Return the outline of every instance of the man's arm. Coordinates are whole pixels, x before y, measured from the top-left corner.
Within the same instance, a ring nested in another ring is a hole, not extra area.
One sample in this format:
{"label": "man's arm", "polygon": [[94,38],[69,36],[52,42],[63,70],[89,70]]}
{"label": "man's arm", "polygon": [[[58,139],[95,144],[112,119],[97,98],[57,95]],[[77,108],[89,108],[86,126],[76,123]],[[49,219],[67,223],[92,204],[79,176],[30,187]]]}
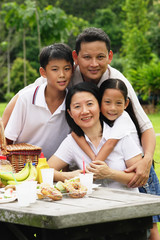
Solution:
{"label": "man's arm", "polygon": [[144,153],[144,157],[142,161],[136,163],[132,166],[126,169],[125,172],[130,172],[135,171],[136,173],[132,180],[129,182],[128,187],[136,187],[144,185],[147,181],[149,176],[150,170],[152,163],[154,153],[156,142],[155,133],[153,128],[143,131],[141,141],[142,141],[142,145]]}

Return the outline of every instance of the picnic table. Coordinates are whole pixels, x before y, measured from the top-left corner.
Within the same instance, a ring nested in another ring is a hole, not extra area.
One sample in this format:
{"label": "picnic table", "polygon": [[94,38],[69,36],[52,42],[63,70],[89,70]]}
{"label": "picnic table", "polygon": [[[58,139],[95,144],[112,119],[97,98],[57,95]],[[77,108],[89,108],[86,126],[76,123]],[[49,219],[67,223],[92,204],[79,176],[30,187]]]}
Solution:
{"label": "picnic table", "polygon": [[139,240],[147,240],[147,229],[152,228],[152,215],[160,214],[160,197],[147,194],[135,193],[128,191],[99,187],[92,192],[92,194],[78,199],[73,199],[67,196],[63,196],[62,200],[58,201],[39,200],[27,207],[20,207],[17,201],[0,204],[0,224],[2,236],[7,236],[3,239],[18,239],[22,240],[41,239],[66,239],[70,240],[83,239],[98,239],[101,237],[106,236],[106,240],[117,240],[126,239],[130,240],[134,239]]}

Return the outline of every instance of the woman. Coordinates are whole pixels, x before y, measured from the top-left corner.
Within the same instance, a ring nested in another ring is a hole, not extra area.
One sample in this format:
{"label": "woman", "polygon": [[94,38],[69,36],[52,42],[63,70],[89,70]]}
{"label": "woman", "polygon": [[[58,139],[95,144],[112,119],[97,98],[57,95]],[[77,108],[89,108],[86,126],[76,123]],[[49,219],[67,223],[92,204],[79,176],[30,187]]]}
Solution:
{"label": "woman", "polygon": [[[100,150],[109,137],[110,132],[111,128],[105,123],[100,119],[100,100],[99,89],[92,83],[84,82],[79,84],[72,87],[68,92],[66,100],[66,115],[67,121],[72,130],[79,136],[84,136],[89,144],[96,155]],[[130,173],[124,173],[125,168],[130,166],[136,162],[142,159],[141,153],[142,155],[141,147],[136,144],[130,135],[127,135],[118,142],[111,155],[111,157],[106,159],[102,167],[103,167],[103,174],[101,170],[101,177],[98,173],[94,175],[94,179],[96,180],[104,186],[112,187],[116,188],[127,189],[131,191],[138,191],[138,189],[127,188],[127,184],[134,175],[134,172]],[[52,157],[48,161],[49,165],[55,169],[55,181],[63,180],[71,178],[77,176],[83,168],[83,163],[82,159],[84,158],[86,165],[90,165],[91,160],[83,151],[77,144],[70,133]],[[80,170],[75,171],[71,172],[58,172],[62,169],[68,165],[73,163],[77,163],[76,164]]]}

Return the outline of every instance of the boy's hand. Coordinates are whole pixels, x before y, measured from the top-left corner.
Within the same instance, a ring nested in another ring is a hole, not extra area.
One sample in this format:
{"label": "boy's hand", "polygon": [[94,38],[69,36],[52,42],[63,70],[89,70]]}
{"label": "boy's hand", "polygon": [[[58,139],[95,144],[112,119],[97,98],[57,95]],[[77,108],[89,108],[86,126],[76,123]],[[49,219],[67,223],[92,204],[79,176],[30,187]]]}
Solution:
{"label": "boy's hand", "polygon": [[146,161],[145,156],[141,161],[137,162],[130,167],[126,169],[125,170],[126,174],[127,173],[135,171],[136,174],[135,175],[132,180],[128,183],[128,187],[133,187],[131,188],[140,187],[146,184],[148,180],[150,171],[151,164],[150,163],[147,158],[147,160]]}

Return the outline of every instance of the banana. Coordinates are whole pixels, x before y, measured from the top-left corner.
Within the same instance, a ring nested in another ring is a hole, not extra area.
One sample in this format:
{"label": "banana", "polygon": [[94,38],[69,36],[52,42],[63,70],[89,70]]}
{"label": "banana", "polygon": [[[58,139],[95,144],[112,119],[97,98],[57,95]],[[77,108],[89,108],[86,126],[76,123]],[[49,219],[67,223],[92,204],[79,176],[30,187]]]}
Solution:
{"label": "banana", "polygon": [[15,181],[16,178],[16,181],[22,181],[26,179],[28,177],[30,169],[29,170],[29,165],[30,164],[26,163],[25,167],[20,171],[19,172],[14,174],[13,172],[9,173],[7,173],[4,171],[0,171],[0,178],[1,178],[8,181]]}
{"label": "banana", "polygon": [[34,180],[34,182],[37,178],[37,172],[36,168],[32,163],[32,162],[29,163],[30,171],[29,175],[25,180],[25,181]]}

